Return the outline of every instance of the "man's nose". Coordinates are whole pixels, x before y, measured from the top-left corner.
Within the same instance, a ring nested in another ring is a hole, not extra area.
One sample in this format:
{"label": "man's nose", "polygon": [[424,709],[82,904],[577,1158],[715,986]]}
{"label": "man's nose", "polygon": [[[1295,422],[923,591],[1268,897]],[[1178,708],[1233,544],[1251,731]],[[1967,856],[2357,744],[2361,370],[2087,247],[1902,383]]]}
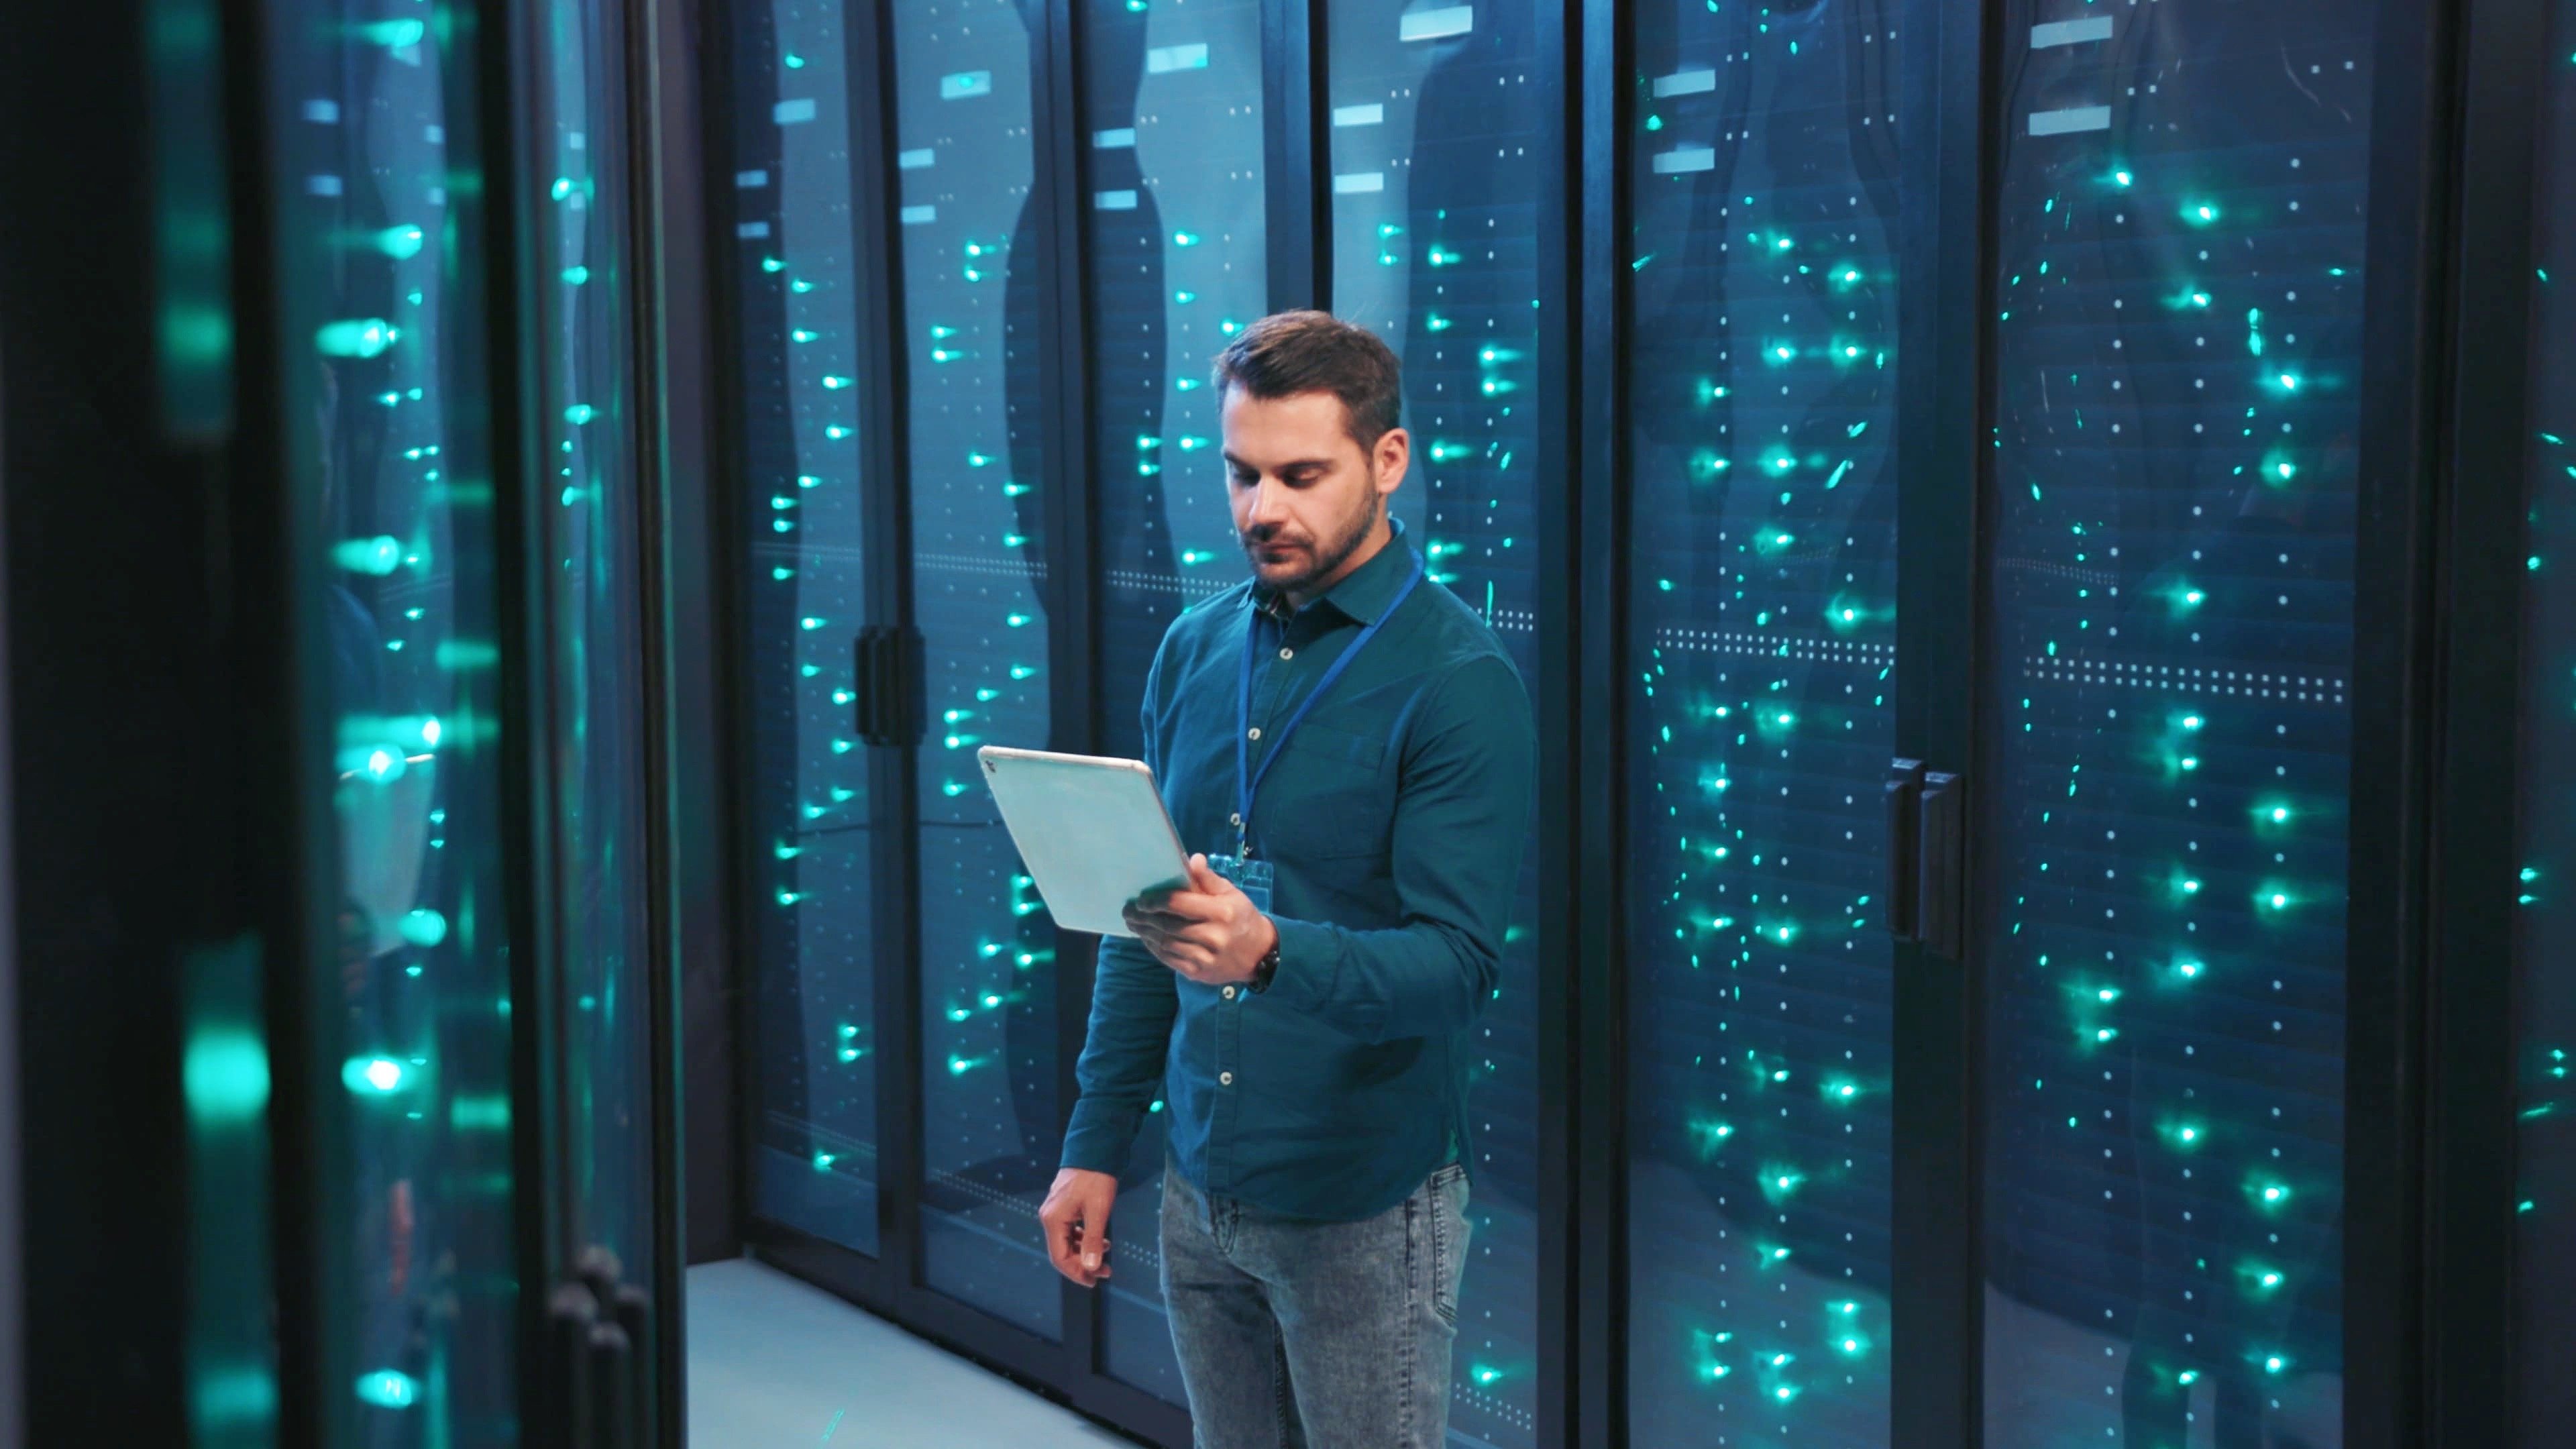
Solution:
{"label": "man's nose", "polygon": [[1286,489],[1273,480],[1264,479],[1256,485],[1247,518],[1249,524],[1256,527],[1273,526],[1284,522],[1290,517],[1286,504]]}

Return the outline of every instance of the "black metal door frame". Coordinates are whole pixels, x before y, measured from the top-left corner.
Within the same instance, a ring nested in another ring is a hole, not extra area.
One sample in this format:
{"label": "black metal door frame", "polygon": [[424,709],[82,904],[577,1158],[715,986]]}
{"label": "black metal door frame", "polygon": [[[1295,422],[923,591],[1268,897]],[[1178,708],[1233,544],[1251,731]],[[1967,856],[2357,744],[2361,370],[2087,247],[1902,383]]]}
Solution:
{"label": "black metal door frame", "polygon": [[[1900,200],[1897,649],[1895,743],[1897,757],[1968,780],[1964,880],[1975,880],[1984,581],[1983,452],[1992,405],[1989,326],[2000,100],[1996,80],[2003,0],[1963,4],[1919,0],[1904,13],[1899,152]],[[1894,947],[1891,1422],[1927,1444],[1971,1446],[1980,1441],[1983,1316],[1981,1197],[1983,971],[1976,957],[1901,938]],[[1977,940],[1971,889],[1960,939]]]}
{"label": "black metal door frame", "polygon": [[653,1261],[641,1273],[654,1309],[650,1342],[634,1346],[650,1374],[655,1418],[648,1441],[659,1449],[679,1449],[687,1437],[685,1275],[690,1234],[687,1161],[690,1075],[685,985],[689,962],[721,960],[731,948],[723,876],[734,835],[724,783],[706,762],[722,759],[724,683],[731,654],[718,643],[731,617],[713,580],[731,511],[719,507],[710,478],[709,288],[703,221],[706,120],[699,105],[696,45],[703,15],[695,0],[641,0],[630,22],[627,56],[637,349],[637,471],[646,647],[647,893],[651,948],[646,955]]}
{"label": "black metal door frame", "polygon": [[2439,620],[2429,876],[2430,965],[2422,985],[2426,1025],[2423,1103],[2424,1328],[2421,1411],[2426,1443],[2494,1445],[2541,1442],[2540,1426],[2516,1423],[2517,1381],[2532,1365],[2514,1330],[2518,1183],[2515,1053],[2515,984],[2522,777],[2524,604],[2537,206],[2552,9],[2544,0],[2468,0],[2455,46],[2454,221],[2443,373],[2435,380],[2450,415],[2441,445],[2435,609]]}
{"label": "black metal door frame", "polygon": [[1542,878],[1563,883],[1541,923],[1541,957],[1568,963],[1544,996],[1573,1027],[1566,1051],[1543,1056],[1541,1164],[1557,1170],[1556,1224],[1542,1223],[1542,1447],[1625,1444],[1628,1255],[1625,1046],[1628,1002],[1625,962],[1626,598],[1622,568],[1632,533],[1627,429],[1630,269],[1623,264],[1630,230],[1631,35],[1618,0],[1569,0],[1556,41],[1568,76],[1563,197],[1551,276],[1562,279],[1581,313],[1560,320],[1575,368],[1547,400],[1562,409],[1561,456],[1542,460],[1557,486],[1544,515],[1562,521],[1563,553],[1544,554],[1559,598],[1540,607],[1542,640],[1554,668],[1543,672],[1536,701],[1542,738],[1576,742],[1575,750],[1542,750],[1543,758],[1568,760],[1542,785]]}
{"label": "black metal door frame", "polygon": [[2422,1420],[2424,1007],[2429,959],[2429,836],[2436,722],[2433,585],[2440,530],[2434,506],[2449,399],[2446,393],[2454,125],[2453,8],[2436,0],[2381,0],[2375,38],[2366,230],[2349,802],[2344,1190],[2344,1439],[2352,1449],[2391,1449],[2424,1441]]}

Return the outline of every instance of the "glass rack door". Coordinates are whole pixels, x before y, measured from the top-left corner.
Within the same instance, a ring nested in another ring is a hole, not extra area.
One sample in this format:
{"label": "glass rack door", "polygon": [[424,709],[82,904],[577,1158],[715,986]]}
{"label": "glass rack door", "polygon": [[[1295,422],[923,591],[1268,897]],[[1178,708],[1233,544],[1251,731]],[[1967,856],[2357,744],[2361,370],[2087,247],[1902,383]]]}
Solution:
{"label": "glass rack door", "polygon": [[2316,0],[2252,7],[2200,0],[2082,11],[2024,1],[2006,6],[1992,334],[1994,421],[1986,503],[1991,542],[1980,941],[1987,991],[1985,1435],[1993,1445],[2340,1443],[2346,873],[2363,251],[2375,7]]}
{"label": "glass rack door", "polygon": [[554,1019],[560,1024],[570,1253],[604,1249],[627,1284],[650,1284],[652,1252],[649,879],[646,871],[643,652],[640,587],[643,552],[632,262],[634,247],[625,66],[626,12],[604,0],[546,0],[532,9],[535,98],[526,204],[533,218],[539,465],[547,738],[556,957]]}
{"label": "glass rack door", "polygon": [[355,1396],[356,1440],[371,1445],[510,1444],[519,1438],[517,1206],[530,1186],[513,1178],[513,1063],[510,915],[498,664],[504,656],[487,355],[477,44],[500,25],[482,6],[406,15],[296,0],[270,4],[282,120],[283,233],[288,397],[305,401],[295,506],[312,510],[323,551],[306,606],[320,616],[325,670],[316,682],[336,732],[329,757],[310,761],[334,802],[335,946],[318,999],[335,1004],[317,1028],[338,1038],[340,1109],[324,1117],[348,1176],[328,1197],[355,1209],[323,1258],[348,1264],[324,1331],[356,1370],[352,1382],[289,1386],[291,1392]]}
{"label": "glass rack door", "polygon": [[[1540,6],[1525,0],[1472,4],[1408,4],[1395,0],[1332,0],[1327,9],[1328,153],[1316,162],[1330,170],[1331,311],[1378,333],[1403,362],[1403,422],[1413,436],[1411,471],[1389,502],[1441,582],[1477,611],[1502,640],[1534,698],[1539,695],[1538,404],[1561,381],[1538,351],[1540,308],[1568,302],[1541,294],[1540,235],[1564,197],[1541,195],[1545,150],[1561,141],[1564,89],[1539,63]],[[1502,952],[1499,992],[1467,1035],[1471,1235],[1452,1378],[1451,1433],[1459,1441],[1520,1449],[1536,1444],[1539,1328],[1539,988],[1535,930],[1539,849],[1529,846]]]}
{"label": "glass rack door", "polygon": [[880,1249],[877,986],[869,752],[857,735],[854,642],[866,620],[868,579],[858,387],[864,366],[857,238],[853,231],[852,103],[846,9],[838,0],[780,0],[735,12],[731,183],[734,200],[736,373],[748,485],[742,490],[744,658],[749,777],[744,781],[756,1058],[749,1080],[751,1207],[756,1214],[872,1256]]}
{"label": "glass rack door", "polygon": [[1633,1443],[1890,1444],[1891,1231],[1892,945],[1880,926],[1885,834],[1878,784],[1895,739],[1899,210],[1896,4],[1763,10],[1667,0],[1639,7],[1634,56],[1631,418],[1634,482],[1627,666],[1630,851],[1628,1409]]}
{"label": "glass rack door", "polygon": [[1054,927],[972,762],[981,743],[1042,747],[1051,739],[1049,609],[1077,567],[1049,552],[1043,492],[1057,481],[1045,451],[1046,378],[1041,343],[1051,220],[1037,203],[1035,128],[1044,6],[1032,0],[963,0],[947,7],[896,5],[891,18],[895,103],[914,610],[926,652],[928,735],[918,753],[919,818],[908,842],[920,865],[921,1066],[917,1080],[924,1132],[920,1222],[923,1281],[1043,1339],[1062,1336],[1062,1295],[1036,1217],[1062,1145]]}
{"label": "glass rack door", "polygon": [[[1086,194],[1077,200],[1086,220],[1095,482],[1100,502],[1102,753],[1132,758],[1142,755],[1140,711],[1148,670],[1171,622],[1183,610],[1240,581],[1244,558],[1232,527],[1220,449],[1219,402],[1209,382],[1214,358],[1238,331],[1266,312],[1261,6],[1256,0],[1192,0],[1186,5],[1137,5],[1128,0],[1084,0],[1078,7]],[[1186,1402],[1158,1282],[1159,1254],[1154,1243],[1166,1142],[1160,1111],[1149,1113],[1132,1151],[1112,1220],[1119,1273],[1105,1289],[1103,1368],[1112,1375],[1177,1405]]]}

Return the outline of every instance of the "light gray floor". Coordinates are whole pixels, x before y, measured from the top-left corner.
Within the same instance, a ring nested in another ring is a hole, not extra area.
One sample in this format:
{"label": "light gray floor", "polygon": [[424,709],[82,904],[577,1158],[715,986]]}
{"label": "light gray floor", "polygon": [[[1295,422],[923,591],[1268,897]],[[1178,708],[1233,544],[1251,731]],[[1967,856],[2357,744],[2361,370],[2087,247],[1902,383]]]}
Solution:
{"label": "light gray floor", "polygon": [[807,1449],[1084,1449],[1133,1443],[796,1279],[744,1260],[700,1265],[689,1270],[687,1292],[689,1444],[692,1449]]}

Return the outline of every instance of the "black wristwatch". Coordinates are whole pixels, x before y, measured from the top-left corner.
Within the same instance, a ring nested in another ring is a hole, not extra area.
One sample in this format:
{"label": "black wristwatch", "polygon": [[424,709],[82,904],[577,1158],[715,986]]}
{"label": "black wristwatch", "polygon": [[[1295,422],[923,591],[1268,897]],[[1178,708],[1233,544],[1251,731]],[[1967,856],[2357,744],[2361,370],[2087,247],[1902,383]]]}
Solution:
{"label": "black wristwatch", "polygon": [[1280,963],[1281,943],[1274,928],[1274,944],[1258,962],[1248,983],[1248,990],[1255,994],[1264,993],[1271,984]]}

